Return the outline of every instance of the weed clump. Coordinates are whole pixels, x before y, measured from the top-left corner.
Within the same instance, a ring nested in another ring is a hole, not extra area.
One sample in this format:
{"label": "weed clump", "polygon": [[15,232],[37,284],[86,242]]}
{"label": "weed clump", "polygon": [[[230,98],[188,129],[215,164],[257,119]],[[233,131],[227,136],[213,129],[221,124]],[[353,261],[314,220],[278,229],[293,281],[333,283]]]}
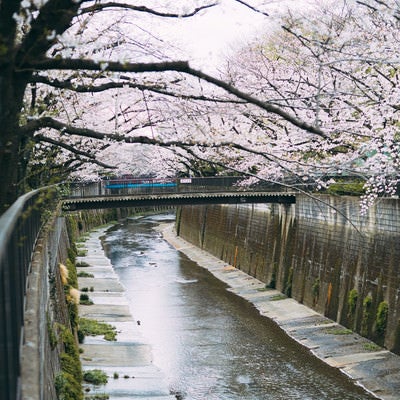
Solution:
{"label": "weed clump", "polygon": [[81,293],[80,296],[80,304],[83,305],[93,305],[93,302],[86,293]]}
{"label": "weed clump", "polygon": [[76,266],[77,268],[90,267],[90,264],[84,261],[80,261],[76,263]]}
{"label": "weed clump", "polygon": [[78,347],[75,342],[73,334],[64,326],[60,326],[61,331],[60,335],[64,348],[64,352],[60,354],[60,360],[61,372],[55,377],[55,387],[58,398],[65,400],[83,400],[82,387],[82,373]]}
{"label": "weed clump", "polygon": [[94,274],[85,272],[86,271],[82,271],[77,274],[78,277],[86,277],[93,278],[94,276]]}
{"label": "weed clump", "polygon": [[108,379],[107,375],[104,371],[97,369],[93,369],[95,370],[89,370],[84,372],[83,376],[83,380],[88,383],[90,383],[96,385],[103,385],[107,383]]}
{"label": "weed clump", "polygon": [[117,333],[115,327],[109,324],[90,319],[84,318],[79,318],[79,325],[78,334],[79,342],[82,343],[85,336],[92,336],[103,335],[104,339],[110,341],[116,341],[116,337]]}
{"label": "weed clump", "polygon": [[382,301],[378,306],[375,323],[376,329],[376,333],[380,342],[383,343],[387,325],[388,313],[388,303],[384,301]]}

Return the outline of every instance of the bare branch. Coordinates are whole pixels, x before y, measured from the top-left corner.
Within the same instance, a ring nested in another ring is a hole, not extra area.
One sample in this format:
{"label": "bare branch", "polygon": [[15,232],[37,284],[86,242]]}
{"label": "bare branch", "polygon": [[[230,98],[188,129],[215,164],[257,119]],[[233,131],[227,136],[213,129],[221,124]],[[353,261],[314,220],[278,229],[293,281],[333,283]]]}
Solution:
{"label": "bare branch", "polygon": [[163,72],[170,71],[185,72],[189,67],[188,61],[173,61],[146,63],[128,63],[109,61],[99,62],[88,59],[69,58],[63,59],[42,58],[38,60],[32,60],[21,66],[19,71],[52,70],[78,70],[99,71],[128,72],[136,73],[151,72]]}
{"label": "bare branch", "polygon": [[269,16],[269,14],[260,10],[255,7],[252,6],[246,2],[242,0],[234,0],[237,2],[252,10],[265,16]]}
{"label": "bare branch", "polygon": [[87,152],[85,152],[65,143],[52,139],[40,134],[33,136],[33,140],[37,142],[45,142],[53,145],[59,147],[63,148],[76,155],[82,156],[90,160],[90,162],[98,165],[104,168],[111,169],[117,169],[117,167],[115,166],[109,165],[97,160],[95,156]]}
{"label": "bare branch", "polygon": [[99,140],[107,139],[111,141],[119,142],[147,144],[166,146],[181,145],[182,143],[178,141],[174,141],[162,142],[162,141],[144,136],[137,136],[133,137],[120,134],[115,134],[93,130],[91,129],[75,127],[48,117],[42,117],[44,118],[35,119],[30,121],[24,126],[19,129],[22,135],[33,137],[35,131],[45,128],[50,128],[58,131],[62,134],[76,135],[78,136],[91,138]]}
{"label": "bare branch", "polygon": [[356,3],[366,7],[374,12],[377,12],[378,10],[379,9],[375,7],[370,4],[368,4],[368,2],[357,0],[356,1]]}
{"label": "bare branch", "polygon": [[120,79],[124,81],[114,82],[112,81],[97,85],[74,85],[70,79],[61,81],[57,79],[51,80],[47,77],[39,75],[34,75],[31,79],[31,83],[42,83],[57,88],[70,90],[79,93],[96,93],[118,88],[126,88],[137,89],[141,91],[147,91],[171,97],[190,100],[207,101],[219,103],[223,103],[244,104],[245,102],[241,100],[214,98],[202,95],[189,95],[177,92],[167,90],[165,88],[168,84],[162,85],[142,84],[130,81],[130,77],[120,77]]}
{"label": "bare branch", "polygon": [[102,10],[108,8],[121,8],[138,12],[142,12],[153,15],[161,17],[174,18],[186,18],[191,17],[197,14],[201,11],[218,5],[218,3],[213,3],[202,6],[196,8],[192,11],[188,13],[181,14],[160,12],[149,8],[145,6],[135,6],[131,4],[122,3],[118,2],[110,2],[106,3],[98,3],[81,9],[81,14],[94,12]]}

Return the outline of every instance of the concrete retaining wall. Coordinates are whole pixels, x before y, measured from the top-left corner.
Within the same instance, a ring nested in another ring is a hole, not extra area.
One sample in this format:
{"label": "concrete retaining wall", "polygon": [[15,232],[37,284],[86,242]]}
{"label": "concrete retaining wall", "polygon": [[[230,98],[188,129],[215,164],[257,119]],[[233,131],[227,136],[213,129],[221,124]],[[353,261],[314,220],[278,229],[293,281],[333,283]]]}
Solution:
{"label": "concrete retaining wall", "polygon": [[67,219],[55,216],[42,231],[36,246],[28,279],[24,318],[23,341],[21,345],[21,399],[28,400],[53,400],[57,398],[55,387],[55,378],[60,371],[60,355],[64,350],[60,340],[56,345],[51,346],[50,331],[57,331],[57,324],[70,327],[70,319],[60,275],[59,268],[60,263],[65,263],[68,257],[68,250],[71,246],[71,242],[84,232],[98,225],[127,216],[131,210],[109,210],[105,213],[99,209],[73,214]]}
{"label": "concrete retaining wall", "polygon": [[400,355],[400,201],[395,199],[381,199],[375,207],[371,208],[366,216],[361,216],[357,198],[345,197],[320,196],[316,199],[299,195],[296,205],[288,205],[186,206],[180,209],[177,216],[177,230],[179,235],[223,260],[279,290],[330,318],[383,345]]}
{"label": "concrete retaining wall", "polygon": [[58,264],[65,261],[67,257],[67,250],[70,245],[64,220],[56,217],[46,228],[39,239],[33,258],[31,272],[28,278],[28,284],[26,300],[26,309],[24,321],[24,335],[21,356],[21,365],[22,399],[29,400],[49,400],[57,398],[54,385],[54,378],[60,370],[59,355],[61,350],[58,346],[52,350],[50,346],[48,325],[58,322],[68,326],[69,319],[62,285],[58,271]]}

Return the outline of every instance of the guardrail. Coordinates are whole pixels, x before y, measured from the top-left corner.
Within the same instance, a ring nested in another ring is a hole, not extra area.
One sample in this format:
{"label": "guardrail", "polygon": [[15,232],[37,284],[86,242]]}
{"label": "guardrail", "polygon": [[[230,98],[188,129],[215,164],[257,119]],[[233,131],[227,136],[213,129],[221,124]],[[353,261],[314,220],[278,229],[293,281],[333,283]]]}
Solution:
{"label": "guardrail", "polygon": [[0,398],[7,400],[20,399],[20,351],[23,339],[24,305],[26,292],[27,278],[30,270],[32,254],[42,225],[42,213],[38,204],[44,189],[38,189],[22,196],[0,217],[0,354]]}
{"label": "guardrail", "polygon": [[145,194],[192,193],[246,191],[275,191],[283,192],[287,190],[285,186],[274,184],[259,184],[251,187],[239,185],[241,181],[246,177],[224,176],[220,177],[203,177],[162,179],[152,178],[136,178],[103,180],[96,182],[70,183],[67,198],[79,198],[100,196],[127,195]]}

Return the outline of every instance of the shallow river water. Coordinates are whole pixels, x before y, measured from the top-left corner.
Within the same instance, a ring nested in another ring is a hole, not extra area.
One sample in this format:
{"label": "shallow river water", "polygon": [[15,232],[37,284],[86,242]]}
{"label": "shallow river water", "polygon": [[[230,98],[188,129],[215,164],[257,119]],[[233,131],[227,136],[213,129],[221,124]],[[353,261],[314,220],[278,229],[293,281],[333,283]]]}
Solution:
{"label": "shallow river water", "polygon": [[361,400],[374,398],[337,371],[328,367],[288,337],[268,319],[261,317],[256,309],[249,303],[226,290],[226,286],[163,240],[160,233],[154,229],[161,222],[173,221],[175,216],[163,214],[130,219],[107,233],[104,241],[106,252],[126,290],[132,313],[144,335],[152,347],[153,361],[163,372],[171,392],[187,400],[285,399],[314,400],[328,399],[343,400]]}

